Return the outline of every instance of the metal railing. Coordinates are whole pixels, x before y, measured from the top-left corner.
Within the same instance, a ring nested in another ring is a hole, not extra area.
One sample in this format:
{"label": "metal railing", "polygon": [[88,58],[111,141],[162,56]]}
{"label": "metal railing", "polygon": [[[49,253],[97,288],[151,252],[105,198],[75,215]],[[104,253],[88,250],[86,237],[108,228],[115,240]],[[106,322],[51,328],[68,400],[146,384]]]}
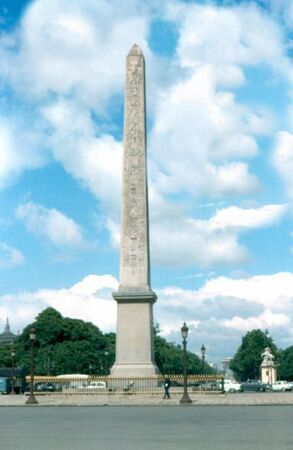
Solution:
{"label": "metal railing", "polygon": [[[151,396],[162,395],[164,390],[163,385],[166,378],[170,379],[170,393],[173,395],[182,395],[183,391],[183,375],[162,375],[146,378],[139,377],[123,378],[117,378],[101,376],[89,376],[86,378],[79,378],[68,375],[68,379],[65,375],[62,378],[49,376],[35,376],[34,383],[34,393],[37,395],[48,395],[52,394],[65,395],[98,395],[102,396],[109,395],[140,395]],[[189,375],[187,380],[188,384],[188,389],[191,394],[216,394],[224,392],[224,377],[221,375]],[[29,390],[29,377],[27,377],[27,390]]]}

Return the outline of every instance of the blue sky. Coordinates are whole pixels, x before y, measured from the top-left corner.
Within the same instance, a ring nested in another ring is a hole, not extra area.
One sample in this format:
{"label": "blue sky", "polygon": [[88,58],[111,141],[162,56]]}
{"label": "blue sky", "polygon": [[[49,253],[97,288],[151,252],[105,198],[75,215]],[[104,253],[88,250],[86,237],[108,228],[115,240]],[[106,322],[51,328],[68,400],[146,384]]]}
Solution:
{"label": "blue sky", "polygon": [[95,0],[66,0],[0,1],[0,327],[9,316],[13,331],[20,330],[48,305],[66,315],[92,321],[104,331],[115,330],[116,306],[110,295],[119,281],[119,235],[125,58],[133,43],[140,45],[145,55],[147,74],[148,152],[152,288],[159,294],[154,316],[167,339],[178,342],[183,320],[190,324],[190,348],[197,353],[204,342],[210,360],[219,362],[221,358],[233,355],[245,333],[254,328],[268,329],[278,345],[285,348],[293,342],[293,274],[291,270],[293,254],[292,204],[293,198],[293,110],[292,106],[293,80],[292,49],[293,9],[290,1],[149,1],[128,0],[124,2]]}

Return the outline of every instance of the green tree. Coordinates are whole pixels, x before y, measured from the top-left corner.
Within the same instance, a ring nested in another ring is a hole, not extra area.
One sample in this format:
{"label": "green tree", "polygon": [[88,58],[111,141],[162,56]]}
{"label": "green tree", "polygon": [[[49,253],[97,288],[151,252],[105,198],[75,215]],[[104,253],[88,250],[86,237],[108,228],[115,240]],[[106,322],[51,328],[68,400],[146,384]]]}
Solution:
{"label": "green tree", "polygon": [[5,344],[7,345],[2,345],[0,348],[0,366],[3,367],[12,367],[12,362],[11,351],[12,347],[11,344]]}
{"label": "green tree", "polygon": [[280,361],[278,369],[278,378],[282,380],[284,380],[293,381],[293,346],[291,346],[286,349],[280,352]]}
{"label": "green tree", "polygon": [[[63,318],[61,314],[52,308],[47,308],[39,314],[34,322],[26,327],[23,332],[15,341],[16,353],[16,360],[18,365],[29,370],[30,359],[29,354],[30,343],[29,338],[29,331],[33,325],[36,329],[37,338],[35,344],[35,361],[36,373],[40,375],[50,374],[54,375],[62,373],[82,373],[105,374],[105,351],[109,351],[108,360],[108,367],[115,358],[113,340],[112,334],[104,335],[95,325],[77,319]],[[4,355],[2,359],[4,363]]]}
{"label": "green tree", "polygon": [[259,378],[262,359],[261,355],[266,347],[270,347],[273,354],[278,360],[278,350],[272,339],[267,332],[257,329],[249,332],[242,338],[242,342],[233,359],[230,363],[230,368],[233,372],[237,380],[244,381],[248,379],[255,379]]}
{"label": "green tree", "polygon": [[[183,351],[181,346],[174,343],[169,343],[163,338],[155,334],[155,342],[154,346],[155,350],[155,360],[157,365],[159,369],[162,374],[182,374],[182,370]],[[187,374],[200,374],[204,372],[206,374],[211,374],[215,372],[206,362],[203,370],[201,359],[198,356],[190,352],[187,352]]]}
{"label": "green tree", "polygon": [[[90,373],[100,375],[109,374],[109,369],[115,362],[115,347],[116,337],[115,333],[109,333],[103,334],[94,324],[75,319],[65,318],[53,308],[49,307],[40,313],[33,323],[29,324],[15,341],[16,357],[16,366],[30,370],[30,346],[29,333],[32,326],[36,328],[35,355],[35,367],[37,375],[54,375],[70,373]],[[181,346],[173,343],[169,343],[163,338],[159,336],[159,327],[158,324],[155,328],[155,359],[161,374],[182,374],[182,358],[183,354]],[[200,358],[191,352],[187,352],[187,369],[189,374],[212,373],[216,372],[207,363],[203,369]],[[0,350],[0,366],[11,367],[11,346],[2,346]]]}

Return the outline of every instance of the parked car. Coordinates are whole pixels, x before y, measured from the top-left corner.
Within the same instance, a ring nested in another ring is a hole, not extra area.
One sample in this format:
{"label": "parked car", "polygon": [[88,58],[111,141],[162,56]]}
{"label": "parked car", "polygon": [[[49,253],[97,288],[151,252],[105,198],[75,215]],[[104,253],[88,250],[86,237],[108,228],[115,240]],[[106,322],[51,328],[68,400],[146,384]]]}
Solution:
{"label": "parked car", "polygon": [[287,382],[289,381],[279,380],[281,381],[276,381],[276,382],[272,384],[272,391],[279,391],[283,392],[288,391],[292,391],[293,386],[292,383]]}
{"label": "parked car", "polygon": [[[26,388],[25,369],[17,367],[13,368],[9,367],[0,367],[0,378],[9,380],[10,385],[12,384],[12,377],[14,377],[14,390],[16,394],[24,393]],[[9,391],[11,390],[11,386],[10,386]],[[1,389],[0,392],[1,394]]]}
{"label": "parked car", "polygon": [[253,392],[262,392],[271,391],[272,389],[270,384],[267,384],[263,383],[259,380],[247,380],[246,382],[242,383],[241,384],[241,388],[244,392],[248,391]]}
{"label": "parked car", "polygon": [[11,389],[11,383],[9,379],[4,377],[2,378],[0,378],[0,394],[4,395],[5,394],[9,394],[9,393]]}
{"label": "parked car", "polygon": [[42,392],[54,392],[56,391],[56,387],[54,383],[48,382],[43,382],[39,383],[36,383],[35,386],[35,391]]}
{"label": "parked car", "polygon": [[227,379],[225,379],[224,382],[224,391],[226,392],[233,393],[238,392],[242,392],[242,389],[241,384],[231,380]]}
{"label": "parked car", "polygon": [[86,387],[86,389],[105,389],[106,387],[106,382],[102,381],[93,381],[89,383]]}

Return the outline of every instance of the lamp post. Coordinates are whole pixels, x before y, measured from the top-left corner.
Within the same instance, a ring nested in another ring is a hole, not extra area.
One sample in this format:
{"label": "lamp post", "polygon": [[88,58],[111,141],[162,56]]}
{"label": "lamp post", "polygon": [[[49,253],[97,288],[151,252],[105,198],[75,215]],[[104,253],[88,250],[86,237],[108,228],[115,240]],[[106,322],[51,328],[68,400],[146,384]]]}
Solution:
{"label": "lamp post", "polygon": [[192,402],[188,394],[187,387],[187,355],[186,348],[187,342],[188,330],[189,330],[186,324],[186,322],[185,321],[182,327],[181,326],[181,331],[183,347],[183,370],[184,386],[184,390],[183,395],[180,401],[180,404],[188,404],[192,403]]}
{"label": "lamp post", "polygon": [[13,345],[11,350],[12,366],[12,387],[10,393],[10,395],[15,395],[16,393],[14,387],[15,389],[15,358],[16,354],[14,346]]}
{"label": "lamp post", "polygon": [[26,402],[26,404],[38,404],[38,403],[34,395],[34,343],[36,339],[36,332],[35,328],[31,328],[29,333],[30,343],[30,361],[31,365],[30,378],[30,394]]}
{"label": "lamp post", "polygon": [[201,348],[202,362],[202,370],[204,373],[205,359],[205,355],[206,349],[204,345],[204,343]]}
{"label": "lamp post", "polygon": [[105,358],[104,363],[105,375],[108,375],[108,361],[109,351],[105,350],[104,352],[104,356]]}

